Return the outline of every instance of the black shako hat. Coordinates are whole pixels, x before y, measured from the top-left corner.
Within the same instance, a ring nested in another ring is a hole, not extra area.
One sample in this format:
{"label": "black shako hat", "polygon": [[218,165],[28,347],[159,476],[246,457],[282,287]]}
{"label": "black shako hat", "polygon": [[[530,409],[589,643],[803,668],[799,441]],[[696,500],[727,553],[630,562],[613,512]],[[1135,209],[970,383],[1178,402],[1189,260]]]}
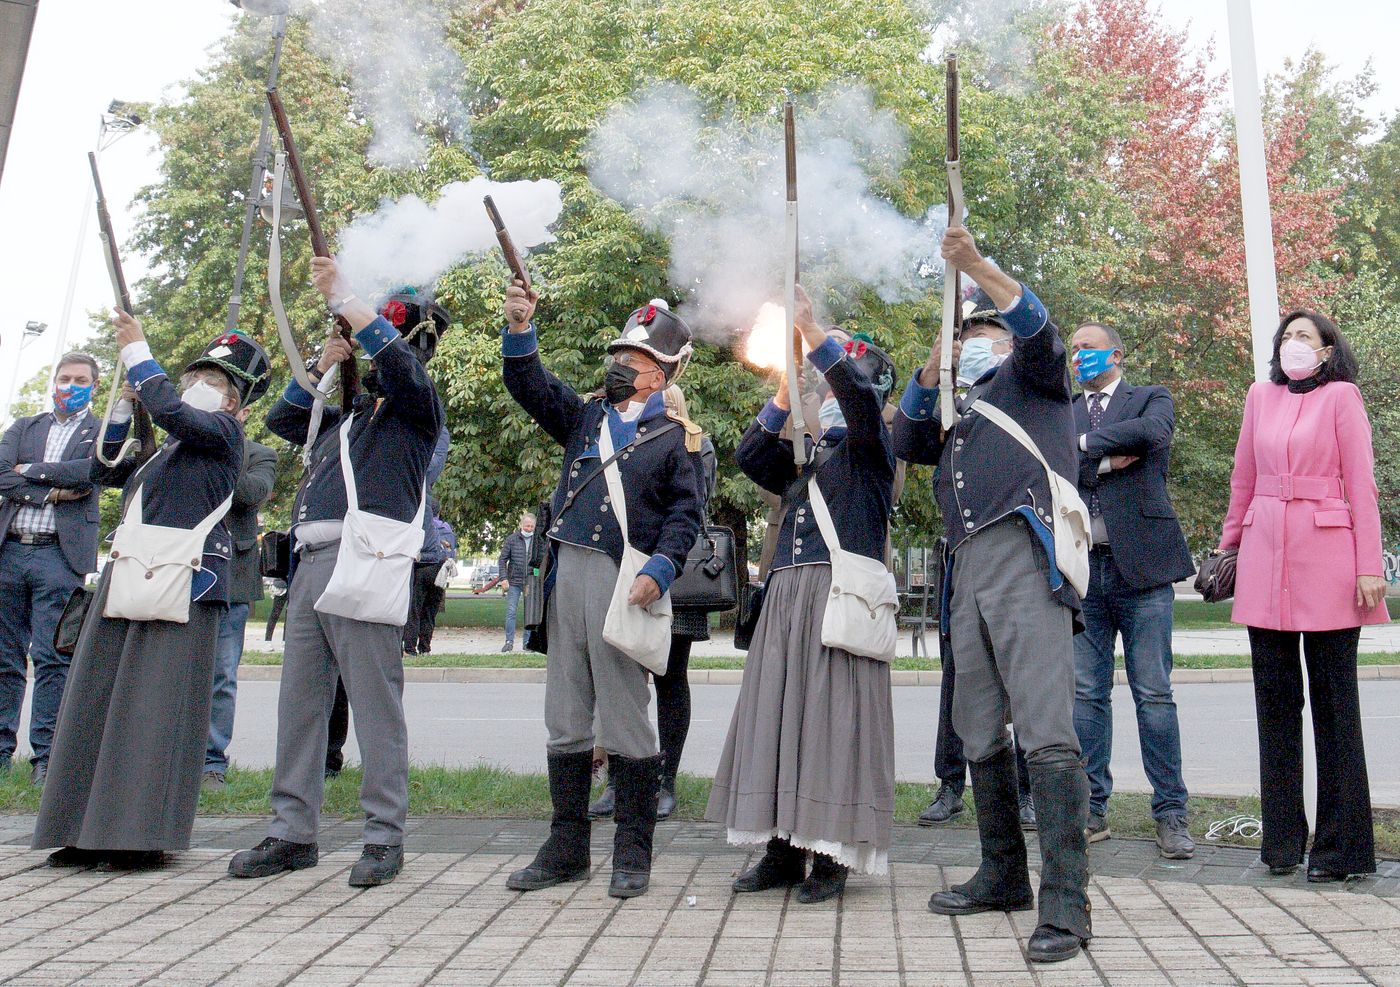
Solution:
{"label": "black shako hat", "polygon": [[206,346],[202,355],[187,365],[186,372],[204,368],[216,368],[228,375],[238,390],[240,407],[245,407],[257,400],[267,391],[270,383],[270,361],[264,348],[252,338],[236,330],[220,334]]}
{"label": "black shako hat", "polygon": [[864,332],[857,333],[843,346],[853,364],[867,377],[882,395],[882,400],[887,400],[894,391],[897,384],[897,371],[893,359]]}
{"label": "black shako hat", "polygon": [[447,330],[451,322],[451,316],[444,308],[433,301],[430,294],[422,292],[411,286],[404,286],[385,295],[378,301],[378,313],[396,329],[409,345],[417,350],[424,363],[433,357],[439,339]]}
{"label": "black shako hat", "polygon": [[621,349],[636,349],[646,353],[658,362],[668,381],[674,381],[680,374],[693,351],[691,330],[681,318],[670,311],[668,303],[661,299],[652,299],[648,304],[634,311],[630,316],[620,337],[609,344],[606,351],[611,354]]}
{"label": "black shako hat", "polygon": [[970,299],[963,303],[963,316],[959,333],[960,337],[972,325],[978,323],[992,324],[1010,333],[1010,327],[989,295],[979,287]]}

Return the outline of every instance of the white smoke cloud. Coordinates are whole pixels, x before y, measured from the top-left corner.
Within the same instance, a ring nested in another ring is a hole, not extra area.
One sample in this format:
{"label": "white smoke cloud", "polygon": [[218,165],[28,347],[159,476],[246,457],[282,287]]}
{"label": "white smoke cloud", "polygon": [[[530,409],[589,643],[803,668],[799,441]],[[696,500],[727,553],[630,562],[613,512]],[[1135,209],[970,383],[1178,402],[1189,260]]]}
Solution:
{"label": "white smoke cloud", "polygon": [[[785,189],[781,119],[775,116],[755,121],[706,114],[697,95],[684,87],[664,83],[610,109],[590,139],[586,155],[592,184],[627,207],[644,226],[664,236],[671,243],[671,281],[688,293],[682,312],[693,327],[717,340],[750,325],[760,305],[780,294],[783,274]],[[847,87],[824,92],[814,108],[800,107],[797,114],[798,180],[801,279],[808,288],[870,286],[888,303],[911,299],[927,291],[929,275],[941,270],[934,212],[927,218],[907,218],[872,188],[873,182],[895,178],[908,157],[904,131],[890,111],[876,109],[868,91]]]}
{"label": "white smoke cloud", "polygon": [[399,285],[426,287],[468,255],[498,247],[495,232],[483,206],[483,197],[491,194],[518,250],[523,251],[555,240],[549,228],[559,217],[563,204],[559,184],[552,180],[493,182],[479,176],[465,182],[449,183],[431,205],[415,195],[384,201],[376,212],[358,217],[338,234],[338,262],[345,279],[363,297]]}
{"label": "white smoke cloud", "polygon": [[946,53],[969,47],[977,50],[976,68],[983,81],[995,88],[1021,90],[1027,87],[1038,36],[1048,23],[1058,20],[1069,5],[1065,0],[913,0],[913,7],[930,34],[930,43],[922,57],[939,61]]}
{"label": "white smoke cloud", "polygon": [[294,0],[292,10],[309,21],[313,49],[341,72],[349,76],[356,110],[369,120],[374,134],[366,155],[372,163],[389,167],[408,167],[420,161],[429,145],[423,131],[439,131],[451,140],[465,144],[469,141],[470,116],[456,88],[464,73],[463,62],[447,41],[447,14],[435,0]]}

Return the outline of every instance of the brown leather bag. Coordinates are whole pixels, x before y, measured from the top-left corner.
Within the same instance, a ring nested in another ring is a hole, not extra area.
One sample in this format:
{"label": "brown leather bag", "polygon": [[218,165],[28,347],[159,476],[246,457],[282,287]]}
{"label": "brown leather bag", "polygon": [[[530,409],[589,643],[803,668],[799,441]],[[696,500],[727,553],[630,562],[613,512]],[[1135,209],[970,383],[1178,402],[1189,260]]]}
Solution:
{"label": "brown leather bag", "polygon": [[1217,603],[1232,599],[1235,589],[1238,550],[1232,550],[1212,552],[1201,565],[1195,580],[1194,587],[1206,603]]}

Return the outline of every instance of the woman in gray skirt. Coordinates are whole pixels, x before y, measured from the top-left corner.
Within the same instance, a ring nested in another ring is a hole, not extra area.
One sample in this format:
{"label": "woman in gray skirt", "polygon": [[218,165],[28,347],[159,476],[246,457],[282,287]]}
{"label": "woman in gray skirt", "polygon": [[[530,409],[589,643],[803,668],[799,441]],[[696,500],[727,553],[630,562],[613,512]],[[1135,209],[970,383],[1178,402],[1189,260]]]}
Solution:
{"label": "woman in gray skirt", "polygon": [[[830,557],[810,505],[810,484],[817,484],[829,508],[841,549],[884,562],[896,462],[881,411],[896,382],[893,362],[866,337],[824,332],[814,321],[809,301],[799,294],[797,324],[812,351],[806,357],[824,377],[820,440],[810,444],[808,462],[799,475],[790,441],[778,438],[788,416],[787,390],[782,385],[742,438],[735,458],[757,485],[782,497],[784,511],[761,612],[753,634],[739,696],[707,810],[708,820],[726,823],[731,844],[766,844],[765,856],[732,884],[737,893],[801,884],[796,900],[810,904],[842,894],[849,869],[868,874],[887,873],[894,804],[893,716],[888,663],[823,646],[821,628],[831,584]],[[808,851],[813,859],[810,876],[805,867]]]}
{"label": "woman in gray skirt", "polygon": [[[159,867],[166,851],[188,848],[201,784],[219,620],[227,605],[230,538],[222,520],[243,465],[243,429],[235,413],[267,387],[268,360],[259,344],[238,333],[222,333],[188,366],[178,391],[151,354],[136,319],[122,312],[116,323],[129,387],[104,434],[104,457],[115,466],[93,461],[93,480],[108,485],[124,484],[123,518],[79,636],[59,714],[49,768],[32,843],[33,848],[60,847],[48,860],[55,868],[103,864],[120,870]],[[121,458],[132,411],[130,397],[136,393],[154,421],[169,433],[164,446],[144,464]],[[154,597],[143,588],[159,586],[168,591]],[[177,568],[185,571],[167,583],[166,575]]]}

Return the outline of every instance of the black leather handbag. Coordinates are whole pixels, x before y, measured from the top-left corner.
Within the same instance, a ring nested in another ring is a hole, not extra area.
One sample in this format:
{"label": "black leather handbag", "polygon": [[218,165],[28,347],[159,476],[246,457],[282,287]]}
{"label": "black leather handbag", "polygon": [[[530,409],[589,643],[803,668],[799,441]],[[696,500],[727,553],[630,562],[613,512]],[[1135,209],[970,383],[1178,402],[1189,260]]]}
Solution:
{"label": "black leather handbag", "polygon": [[1224,602],[1234,596],[1236,579],[1238,550],[1233,549],[1222,552],[1212,552],[1201,565],[1195,580],[1194,587],[1206,603]]}
{"label": "black leather handbag", "polygon": [[671,602],[674,610],[707,613],[726,611],[738,606],[738,580],[734,534],[730,528],[718,526],[707,526],[701,533],[688,555],[682,572],[670,587]]}
{"label": "black leather handbag", "polygon": [[72,657],[76,649],[82,627],[95,595],[95,590],[86,586],[74,590],[66,604],[54,632],[53,645],[55,651],[61,655]]}
{"label": "black leather handbag", "polygon": [[259,545],[259,566],[261,575],[269,578],[287,580],[290,569],[290,550],[291,538],[290,533],[278,530],[268,530],[262,534]]}

